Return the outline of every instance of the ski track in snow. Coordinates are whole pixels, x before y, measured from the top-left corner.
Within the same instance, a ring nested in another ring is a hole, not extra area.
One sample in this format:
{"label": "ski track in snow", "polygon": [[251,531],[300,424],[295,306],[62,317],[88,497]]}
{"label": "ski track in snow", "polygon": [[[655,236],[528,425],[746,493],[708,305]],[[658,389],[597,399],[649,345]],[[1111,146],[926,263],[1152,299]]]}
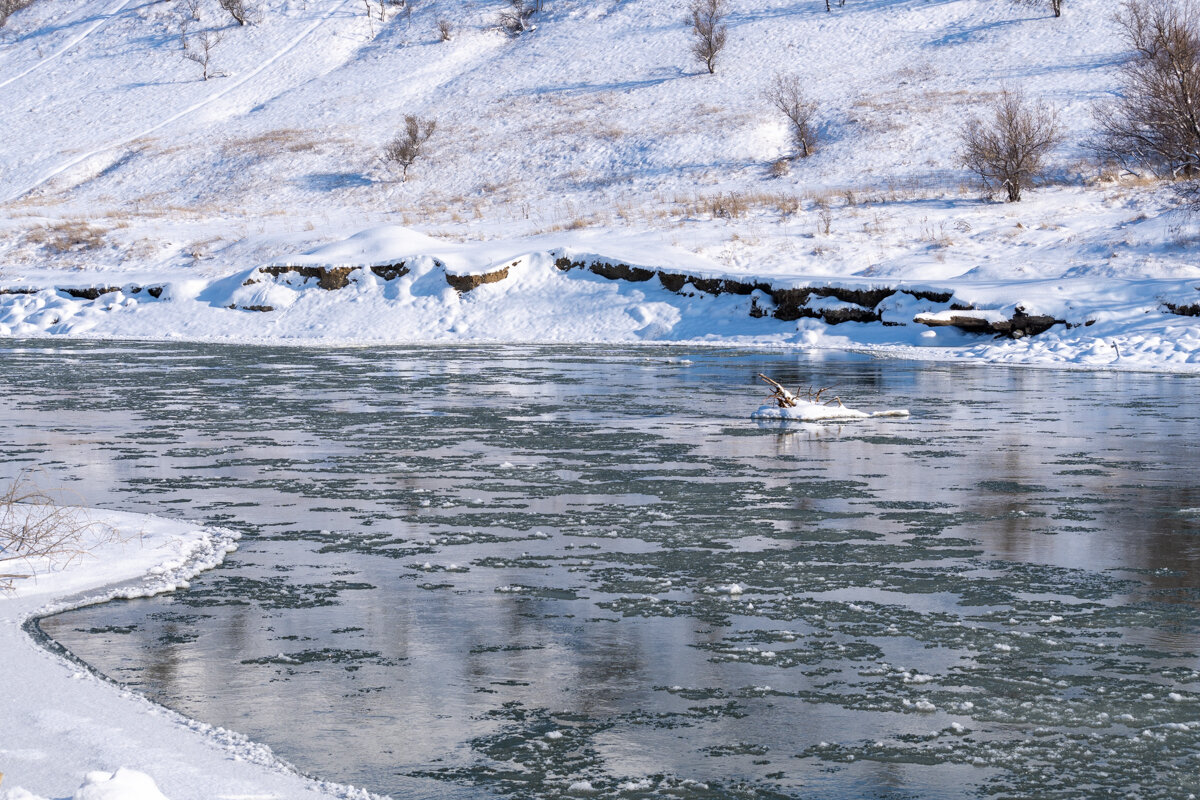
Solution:
{"label": "ski track in snow", "polygon": [[278,60],[293,50],[304,40],[336,13],[348,4],[350,0],[342,0],[319,17],[286,45],[268,58],[263,60],[258,66],[233,82],[196,103],[168,117],[149,127],[98,148],[88,151],[57,167],[9,197],[6,202],[12,202],[28,194],[64,172],[98,155],[147,136],[187,116],[236,90],[260,74]]}
{"label": "ski track in snow", "polygon": [[25,77],[40,68],[57,59],[81,43],[88,37],[126,8],[133,0],[121,0],[114,7],[99,15],[98,19],[88,28],[50,55],[40,59],[28,68],[0,82],[1,89]]}

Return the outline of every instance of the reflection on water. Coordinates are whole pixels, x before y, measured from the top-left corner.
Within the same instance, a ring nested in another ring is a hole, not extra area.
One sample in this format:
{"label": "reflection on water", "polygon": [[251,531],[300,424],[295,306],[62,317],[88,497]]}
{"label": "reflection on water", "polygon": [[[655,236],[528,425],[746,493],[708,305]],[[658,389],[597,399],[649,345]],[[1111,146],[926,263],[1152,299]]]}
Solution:
{"label": "reflection on water", "polygon": [[[587,793],[604,797],[1182,797],[1200,788],[1200,661],[1197,657],[1200,523],[1194,378],[1028,371],[722,351],[506,347],[325,350],[8,342],[0,384],[1,478],[36,464],[91,504],[219,523],[245,532],[242,549],[183,593],[77,611],[42,621],[43,629],[105,673],[190,716],[246,733],[311,773],[405,797],[540,797]],[[831,385],[862,408],[910,407],[913,417],[833,427],[760,428],[747,418],[766,391],[753,383],[758,371],[795,383]]]}

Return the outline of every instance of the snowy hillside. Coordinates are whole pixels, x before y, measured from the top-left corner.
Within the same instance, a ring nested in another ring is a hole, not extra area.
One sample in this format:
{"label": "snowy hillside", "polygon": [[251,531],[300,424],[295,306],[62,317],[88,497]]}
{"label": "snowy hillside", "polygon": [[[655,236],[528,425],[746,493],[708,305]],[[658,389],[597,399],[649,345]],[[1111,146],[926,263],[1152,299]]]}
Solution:
{"label": "snowy hillside", "polygon": [[[1122,49],[1107,0],[1077,0],[1056,20],[1046,5],[1000,0],[851,0],[827,13],[821,0],[738,0],[731,4],[728,43],[712,76],[691,56],[685,4],[677,0],[547,0],[532,30],[514,38],[497,25],[507,2],[420,0],[369,19],[362,1],[259,0],[252,25],[239,26],[212,0],[203,0],[197,22],[183,4],[37,0],[0,28],[0,288],[211,281],[386,225],[405,226],[449,243],[491,241],[489,257],[572,248],[660,268],[662,259],[777,282],[848,281],[854,285],[935,284],[968,306],[1049,315],[1077,324],[1122,320],[1087,336],[1143,334],[1171,340],[1173,358],[1190,359],[1192,348],[1176,346],[1195,323],[1163,313],[1162,303],[1194,304],[1196,224],[1178,212],[1172,191],[1146,181],[1110,181],[1086,156],[1093,104],[1118,88]],[[1068,135],[1053,157],[1053,180],[1014,205],[984,200],[957,156],[962,124],[1007,85],[1058,108]],[[819,107],[820,149],[782,174],[773,165],[790,152],[787,130],[763,92],[779,74],[799,74]],[[430,151],[401,183],[379,157],[407,113],[438,121]],[[32,310],[0,302],[0,333],[74,332],[54,313],[35,325]],[[208,80],[180,48],[180,22],[187,19],[192,40],[203,30],[221,31]],[[879,324],[827,326],[837,340],[913,343],[921,331],[879,331]],[[266,335],[261,319],[235,310],[204,328],[208,336]],[[687,340],[697,332],[651,326],[643,338]],[[604,326],[584,325],[580,337],[604,337]],[[518,322],[487,337],[520,337]],[[290,337],[316,328],[284,323]],[[511,286],[507,309],[521,310]],[[448,326],[425,337],[454,336]]]}

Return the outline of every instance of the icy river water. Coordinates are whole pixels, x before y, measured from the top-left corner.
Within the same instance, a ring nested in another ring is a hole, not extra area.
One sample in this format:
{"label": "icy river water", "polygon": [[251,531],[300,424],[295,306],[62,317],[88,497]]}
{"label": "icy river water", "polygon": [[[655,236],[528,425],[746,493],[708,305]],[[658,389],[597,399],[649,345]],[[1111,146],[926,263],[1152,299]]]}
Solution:
{"label": "icy river water", "polygon": [[[1200,380],[1191,377],[1022,370],[724,350],[502,347],[318,349],[8,341],[1,345],[0,479],[32,466],[88,504],[218,524],[242,531],[242,548],[183,592],[79,610],[41,621],[43,630],[101,672],[188,716],[247,734],[308,773],[404,798],[908,798],[1186,798],[1200,786]],[[830,387],[860,408],[909,407],[912,417],[817,427],[759,427],[747,417],[766,395],[754,374]]]}

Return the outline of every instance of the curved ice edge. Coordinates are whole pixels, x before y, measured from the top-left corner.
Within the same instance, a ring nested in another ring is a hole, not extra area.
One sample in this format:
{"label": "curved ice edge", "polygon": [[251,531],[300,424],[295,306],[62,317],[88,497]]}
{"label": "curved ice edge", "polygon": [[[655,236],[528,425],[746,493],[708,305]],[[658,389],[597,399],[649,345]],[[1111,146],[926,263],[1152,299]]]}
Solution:
{"label": "curved ice edge", "polygon": [[893,409],[870,413],[843,407],[833,407],[809,403],[805,403],[792,408],[781,408],[771,405],[763,405],[749,416],[754,420],[790,421],[810,423],[817,422],[842,422],[876,418],[892,418],[909,416],[908,409]]}
{"label": "curved ice edge", "polygon": [[97,592],[90,591],[70,597],[56,599],[31,612],[20,621],[21,628],[55,658],[85,667],[92,676],[123,691],[130,702],[143,704],[143,712],[161,716],[198,734],[201,740],[235,760],[260,766],[273,772],[296,776],[321,793],[347,800],[391,800],[388,796],[374,794],[365,789],[314,778],[275,755],[268,745],[255,742],[243,734],[193,719],[129,689],[76,656],[63,645],[42,632],[38,624],[45,617],[117,599],[132,599],[150,597],[188,587],[188,581],[203,572],[221,565],[227,554],[235,550],[242,533],[228,529],[207,526],[199,529],[202,535],[182,557],[176,557],[153,567],[140,577],[106,587]]}

